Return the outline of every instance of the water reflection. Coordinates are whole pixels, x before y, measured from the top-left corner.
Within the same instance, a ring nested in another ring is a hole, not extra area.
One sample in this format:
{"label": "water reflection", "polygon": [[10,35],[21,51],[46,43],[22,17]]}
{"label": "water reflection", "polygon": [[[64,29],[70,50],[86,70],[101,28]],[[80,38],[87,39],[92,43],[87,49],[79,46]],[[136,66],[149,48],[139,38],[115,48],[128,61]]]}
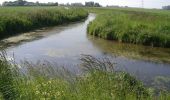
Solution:
{"label": "water reflection", "polygon": [[[8,56],[12,56],[14,52],[16,61],[18,62],[25,59],[29,61],[36,62],[40,60],[42,61],[45,60],[59,64],[70,65],[74,65],[67,68],[79,71],[78,67],[73,66],[80,63],[80,60],[81,54],[91,55],[97,57],[103,57],[110,56],[113,61],[117,63],[119,70],[124,70],[128,72],[145,82],[145,84],[149,84],[151,85],[153,80],[158,76],[166,77],[170,77],[170,64],[167,64],[170,62],[170,49],[156,48],[126,44],[95,38],[87,36],[87,24],[94,19],[95,19],[95,15],[94,14],[90,14],[87,20],[84,22],[77,23],[55,27],[47,31],[41,32],[39,33],[46,34],[51,34],[49,35],[44,35],[43,38],[36,40],[22,43],[22,44],[10,46],[10,47],[5,49],[7,50]],[[168,62],[168,63],[164,63],[164,62]]]}
{"label": "water reflection", "polygon": [[103,52],[107,53],[111,53],[115,55],[120,56],[136,59],[150,61],[162,63],[170,63],[170,49],[166,48],[159,48],[146,46],[130,44],[124,43],[120,43],[115,41],[111,41],[105,40],[99,38],[88,36],[89,39],[94,45],[95,46],[101,49],[102,51],[103,49]]}
{"label": "water reflection", "polygon": [[170,81],[164,81],[163,79],[158,81],[154,81],[159,77],[164,78],[170,78],[170,49],[160,48],[155,48],[144,46],[129,44],[116,42],[114,41],[110,41],[94,37],[90,36],[88,36],[88,38],[95,47],[102,52],[106,56],[110,55],[114,56],[111,59],[115,61],[119,69],[119,70],[123,70],[130,73],[135,76],[139,79],[143,81],[146,85],[153,86],[159,88],[161,88],[156,86],[158,86],[161,84],[167,84],[163,86],[168,86],[163,88],[168,88]]}

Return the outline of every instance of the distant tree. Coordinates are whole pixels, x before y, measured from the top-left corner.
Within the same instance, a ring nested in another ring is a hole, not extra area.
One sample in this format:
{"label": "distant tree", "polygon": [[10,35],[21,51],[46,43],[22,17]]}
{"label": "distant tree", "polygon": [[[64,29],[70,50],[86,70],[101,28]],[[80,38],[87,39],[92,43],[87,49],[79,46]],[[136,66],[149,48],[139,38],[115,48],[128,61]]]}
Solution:
{"label": "distant tree", "polygon": [[19,6],[22,6],[27,2],[23,0],[19,0],[17,1]]}
{"label": "distant tree", "polygon": [[94,6],[94,2],[85,2],[85,6],[89,7],[93,7]]}
{"label": "distant tree", "polygon": [[85,2],[85,6],[90,7],[100,7],[102,6],[98,3],[92,2]]}
{"label": "distant tree", "polygon": [[95,3],[94,5],[95,7],[99,7],[102,6],[98,3]]}
{"label": "distant tree", "polygon": [[163,6],[162,9],[166,10],[170,10],[170,5],[166,6]]}
{"label": "distant tree", "polygon": [[68,3],[65,5],[70,6],[70,4]]}
{"label": "distant tree", "polygon": [[55,1],[54,6],[58,6],[58,2],[56,2]]}
{"label": "distant tree", "polygon": [[36,1],[36,4],[37,6],[40,5],[39,1]]}
{"label": "distant tree", "polygon": [[15,1],[11,2],[13,1],[6,2],[8,1],[3,2],[3,4],[1,5],[6,6],[58,6],[58,2],[52,3],[54,2],[44,3],[39,3],[38,1],[34,3],[35,2],[28,2],[24,0],[19,0]]}

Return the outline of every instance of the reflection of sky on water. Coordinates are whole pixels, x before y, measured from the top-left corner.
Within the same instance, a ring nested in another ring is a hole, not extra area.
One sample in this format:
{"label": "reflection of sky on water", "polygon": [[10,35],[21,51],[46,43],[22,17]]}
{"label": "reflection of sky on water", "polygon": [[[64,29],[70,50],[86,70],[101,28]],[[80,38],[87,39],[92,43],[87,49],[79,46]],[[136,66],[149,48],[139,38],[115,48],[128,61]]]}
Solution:
{"label": "reflection of sky on water", "polygon": [[[107,56],[111,54],[120,54],[116,57],[112,57],[112,60],[117,63],[117,65],[119,68],[127,71],[144,81],[149,80],[157,76],[165,76],[170,77],[170,64],[156,63],[150,61],[137,59],[136,60],[128,57],[129,56],[118,56],[126,51],[126,48],[119,47],[119,44],[118,47],[119,48],[116,52],[116,44],[112,43],[108,41],[103,41],[103,43],[100,42],[100,40],[93,38],[95,39],[88,38],[87,34],[86,36],[86,30],[88,22],[96,17],[94,15],[90,15],[88,19],[84,22],[64,26],[63,30],[59,32],[54,30],[56,29],[55,28],[50,31],[51,33],[54,32],[52,35],[45,37],[41,39],[30,42],[25,43],[12,48],[9,48],[7,51],[8,55],[12,55],[14,53],[16,61],[25,60],[23,59],[34,62],[41,60],[41,61],[45,60],[59,64],[67,65],[74,65],[72,66],[67,68],[76,70],[78,68],[74,66],[75,65],[81,62],[80,61],[81,54],[85,54],[92,55],[96,57],[103,57]],[[130,54],[131,55],[137,55],[139,54],[138,49],[141,50],[141,48],[132,49],[130,46],[131,50],[127,50]],[[146,50],[144,50],[143,49],[144,55]]]}

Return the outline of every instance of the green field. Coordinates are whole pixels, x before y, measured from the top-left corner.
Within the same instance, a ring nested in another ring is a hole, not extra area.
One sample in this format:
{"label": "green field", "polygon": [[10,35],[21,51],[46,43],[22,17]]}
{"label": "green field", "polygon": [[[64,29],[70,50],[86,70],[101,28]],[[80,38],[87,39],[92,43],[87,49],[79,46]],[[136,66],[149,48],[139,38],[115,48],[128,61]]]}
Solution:
{"label": "green field", "polygon": [[138,44],[147,45],[157,47],[170,47],[170,21],[169,23],[170,18],[170,14],[168,11],[160,10],[154,10],[134,9],[105,9],[101,9],[97,8],[99,9],[92,9],[90,10],[98,13],[98,14],[96,19],[88,25],[88,33],[92,35],[106,39],[112,40],[116,40],[120,42],[124,42]]}
{"label": "green field", "polygon": [[87,17],[88,13],[84,10],[79,8],[80,9],[74,8],[70,8],[68,9],[60,7],[1,7],[0,10],[0,39],[17,34],[18,33],[25,32],[39,28],[44,27],[58,25],[71,22],[79,21]]}

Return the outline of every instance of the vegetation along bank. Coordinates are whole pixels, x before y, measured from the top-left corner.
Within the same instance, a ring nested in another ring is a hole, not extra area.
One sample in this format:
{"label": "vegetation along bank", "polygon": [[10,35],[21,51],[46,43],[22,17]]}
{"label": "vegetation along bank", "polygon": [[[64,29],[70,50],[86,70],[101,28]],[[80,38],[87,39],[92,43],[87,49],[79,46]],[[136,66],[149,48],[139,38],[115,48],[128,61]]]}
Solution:
{"label": "vegetation along bank", "polygon": [[39,28],[44,27],[58,25],[71,22],[79,21],[87,17],[88,13],[84,10],[79,8],[80,9],[75,8],[71,8],[53,7],[4,7],[0,9],[0,39],[2,39],[6,37],[14,35],[18,33],[24,32]]}
{"label": "vegetation along bank", "polygon": [[96,11],[100,12],[95,20],[88,25],[88,33],[91,35],[110,40],[116,40],[120,42],[125,42],[129,43],[146,45],[150,46],[159,47],[170,47],[170,24],[169,19],[170,21],[170,15],[168,12],[160,11],[152,10],[154,11],[149,10],[148,12],[144,10],[138,11],[131,10],[106,9],[102,9],[100,10],[96,10]]}
{"label": "vegetation along bank", "polygon": [[[113,63],[106,59],[97,59],[91,56],[85,56],[81,58],[82,62],[81,67],[84,72],[84,75],[77,75],[72,72],[56,66],[52,66],[51,64],[47,63],[32,64],[26,61],[22,67],[13,62],[7,61],[5,56],[1,56],[0,65],[0,99],[5,100],[37,100],[41,99],[48,100],[68,100],[66,99],[73,100],[94,100],[92,99],[101,100],[99,99],[108,100],[151,100],[155,99],[162,100],[169,100],[170,96],[168,92],[158,92],[156,95],[153,89],[145,87],[142,83],[130,75],[124,72],[118,72],[114,70],[115,67]],[[27,71],[25,72],[19,68],[25,69]]]}

